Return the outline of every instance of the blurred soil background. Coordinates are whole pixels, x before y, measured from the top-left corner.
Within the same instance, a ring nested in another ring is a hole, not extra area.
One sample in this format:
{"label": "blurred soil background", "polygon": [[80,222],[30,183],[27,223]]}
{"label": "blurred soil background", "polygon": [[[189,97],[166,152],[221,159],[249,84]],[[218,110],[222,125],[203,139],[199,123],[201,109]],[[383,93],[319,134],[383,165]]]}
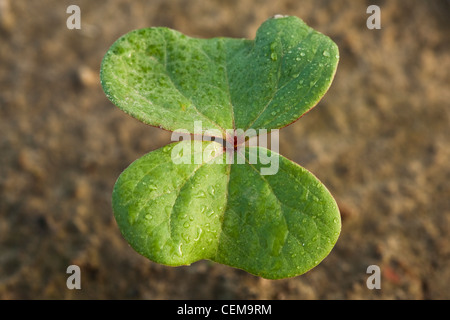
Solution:
{"label": "blurred soil background", "polygon": [[[0,0],[0,299],[450,299],[450,3],[443,0],[382,1],[342,0],[259,0],[207,1],[203,0],[101,1],[22,1]],[[331,37],[339,45],[341,59],[333,85],[318,106],[300,120],[280,131],[280,153],[310,170],[328,187],[340,206],[343,222],[342,233],[333,251],[321,264],[302,276],[278,281],[265,280],[242,271],[207,261],[201,261],[185,267],[166,267],[149,261],[132,250],[120,234],[111,209],[111,190],[121,171],[137,158],[170,142],[170,133],[145,125],[126,115],[108,101],[99,83],[100,61],[110,45],[120,36],[134,29],[155,26],[167,26],[192,36],[205,38],[223,36],[253,39],[259,24],[275,14],[296,15],[317,30]],[[72,3],[81,7],[81,30],[68,30],[66,8]],[[366,8],[373,3],[381,7],[381,30],[368,30]],[[66,269],[71,263],[81,267],[81,290],[68,290]],[[368,265],[378,265],[381,270],[381,290],[369,290],[366,286]]]}

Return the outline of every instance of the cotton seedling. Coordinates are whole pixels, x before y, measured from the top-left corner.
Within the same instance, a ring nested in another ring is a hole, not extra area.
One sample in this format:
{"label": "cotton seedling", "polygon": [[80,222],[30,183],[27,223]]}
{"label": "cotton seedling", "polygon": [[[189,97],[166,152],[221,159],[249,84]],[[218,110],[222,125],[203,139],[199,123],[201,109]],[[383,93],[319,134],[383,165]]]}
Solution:
{"label": "cotton seedling", "polygon": [[119,38],[105,54],[101,67],[101,83],[108,98],[123,111],[142,122],[174,132],[181,139],[145,155],[131,164],[119,177],[114,187],[112,201],[115,218],[124,237],[136,251],[154,262],[171,266],[188,265],[196,261],[206,259],[244,270],[260,277],[278,279],[297,276],[315,267],[330,253],[340,234],[341,222],[338,206],[329,191],[312,173],[263,145],[249,142],[253,140],[261,141],[262,133],[274,133],[298,119],[316,105],[331,85],[339,59],[338,47],[331,39],[307,26],[301,19],[291,16],[276,16],[265,21],[258,30],[254,40],[221,37],[208,39],[192,38],[170,28],[157,27],[135,30]]}

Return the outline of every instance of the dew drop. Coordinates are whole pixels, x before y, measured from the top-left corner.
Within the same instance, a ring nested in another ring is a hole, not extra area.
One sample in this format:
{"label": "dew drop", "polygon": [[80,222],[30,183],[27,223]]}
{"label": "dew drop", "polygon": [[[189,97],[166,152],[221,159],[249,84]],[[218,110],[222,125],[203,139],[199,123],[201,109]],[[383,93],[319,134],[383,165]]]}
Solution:
{"label": "dew drop", "polygon": [[201,235],[203,230],[199,227],[197,229],[197,233],[195,239],[194,237],[194,241],[198,241]]}
{"label": "dew drop", "polygon": [[145,219],[149,221],[153,219],[153,216],[151,214],[147,214],[145,217]]}
{"label": "dew drop", "polygon": [[309,199],[309,194],[310,194],[309,190],[306,190],[304,197],[306,201],[307,200]]}
{"label": "dew drop", "polygon": [[272,52],[270,56],[273,61],[276,61],[277,59],[277,54],[274,52]]}
{"label": "dew drop", "polygon": [[183,239],[185,242],[189,242],[189,235],[184,233],[181,234],[183,235],[181,235]]}
{"label": "dew drop", "polygon": [[184,228],[189,228],[190,227],[190,223],[189,222],[185,222],[183,225]]}
{"label": "dew drop", "polygon": [[304,54],[306,53],[302,52],[300,54],[302,57],[306,55]]}
{"label": "dew drop", "polygon": [[330,54],[326,49],[323,53],[323,56],[328,57],[330,56]]}
{"label": "dew drop", "polygon": [[205,198],[206,196],[205,192],[202,190],[200,190],[197,195],[198,198]]}

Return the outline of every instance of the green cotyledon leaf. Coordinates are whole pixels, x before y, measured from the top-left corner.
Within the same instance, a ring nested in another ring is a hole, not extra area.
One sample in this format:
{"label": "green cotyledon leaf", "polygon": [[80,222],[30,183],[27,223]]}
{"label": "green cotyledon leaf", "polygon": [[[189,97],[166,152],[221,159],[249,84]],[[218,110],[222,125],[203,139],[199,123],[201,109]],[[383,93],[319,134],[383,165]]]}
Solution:
{"label": "green cotyledon leaf", "polygon": [[[207,259],[244,270],[255,275],[271,279],[287,278],[302,274],[320,263],[329,253],[338,239],[341,224],[339,210],[331,194],[317,178],[305,169],[285,158],[261,147],[245,147],[242,157],[245,161],[231,163],[221,144],[215,142],[183,141],[168,145],[145,155],[131,164],[120,176],[115,185],[113,193],[113,209],[122,234],[135,250],[152,261],[172,266],[186,265],[202,259]],[[261,169],[268,166],[260,161],[261,153],[272,157],[277,161],[275,174],[263,175]]]}
{"label": "green cotyledon leaf", "polygon": [[292,123],[315,105],[327,91],[333,79],[339,58],[338,48],[331,39],[307,26],[300,18],[291,16],[267,19],[257,31],[255,40],[224,38],[201,39],[189,37],[177,31],[161,27],[148,28],[133,31],[119,38],[106,53],[101,66],[101,83],[108,98],[123,111],[145,123],[173,131],[181,128],[194,134],[194,121],[202,121],[202,132],[213,129],[225,138],[225,129],[277,129]]}

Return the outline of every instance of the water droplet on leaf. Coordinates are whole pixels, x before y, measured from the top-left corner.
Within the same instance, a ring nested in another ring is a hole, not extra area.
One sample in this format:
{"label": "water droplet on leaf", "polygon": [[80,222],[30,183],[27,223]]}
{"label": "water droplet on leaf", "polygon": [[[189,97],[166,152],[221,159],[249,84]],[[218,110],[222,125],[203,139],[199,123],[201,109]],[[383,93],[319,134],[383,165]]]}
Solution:
{"label": "water droplet on leaf", "polygon": [[197,197],[200,198],[205,198],[206,196],[205,192],[202,190],[201,190],[197,193]]}
{"label": "water droplet on leaf", "polygon": [[199,227],[197,227],[197,233],[195,239],[194,237],[194,241],[198,241],[202,233],[202,229]]}
{"label": "water droplet on leaf", "polygon": [[185,242],[189,242],[189,235],[184,233],[181,234],[181,235],[183,239]]}
{"label": "water droplet on leaf", "polygon": [[270,56],[273,61],[276,61],[277,59],[277,54],[274,52],[272,52]]}

